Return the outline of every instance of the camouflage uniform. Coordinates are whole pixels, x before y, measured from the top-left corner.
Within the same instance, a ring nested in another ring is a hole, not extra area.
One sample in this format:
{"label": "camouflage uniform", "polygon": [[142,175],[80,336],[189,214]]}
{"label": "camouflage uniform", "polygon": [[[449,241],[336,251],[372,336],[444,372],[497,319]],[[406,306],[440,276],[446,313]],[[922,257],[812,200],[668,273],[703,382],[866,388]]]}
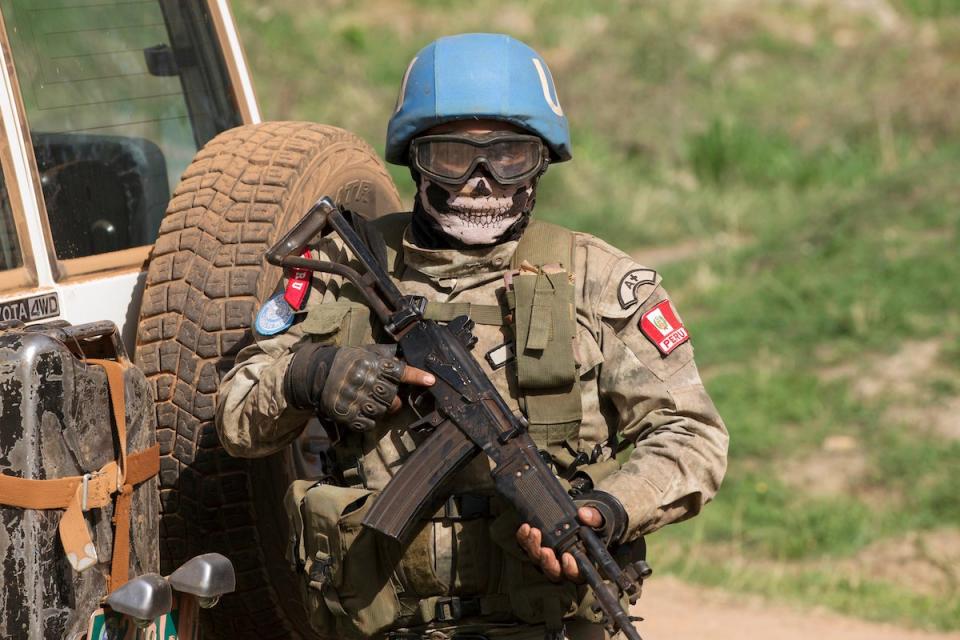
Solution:
{"label": "camouflage uniform", "polygon": [[[689,340],[664,357],[640,329],[640,317],[668,298],[658,276],[608,244],[588,234],[576,233],[574,251],[576,326],[575,354],[581,383],[583,416],[577,435],[567,441],[570,448],[586,453],[599,452],[598,463],[610,458],[625,439],[635,444],[626,461],[610,475],[598,476],[597,488],[615,495],[625,507],[629,521],[624,541],[633,541],[665,525],[694,515],[716,494],[725,470],[728,432],[700,380]],[[239,354],[236,365],[223,380],[216,421],[223,446],[235,456],[254,457],[276,452],[296,438],[312,414],[288,406],[282,391],[284,375],[297,347],[315,339],[336,344],[371,342],[365,308],[343,299],[340,278],[315,273],[305,311],[288,331],[272,337],[260,336]],[[510,592],[510,581],[525,580],[524,590],[572,588],[549,584],[528,562],[511,537],[520,521],[494,508],[490,518],[453,523],[439,515],[424,528],[402,558],[396,573],[403,592],[419,598]],[[409,229],[403,238],[398,284],[402,292],[448,303],[497,304],[497,291],[502,289],[517,241],[475,250],[429,250],[414,246]],[[416,444],[404,427],[414,419],[407,410],[385,417],[372,432],[356,433],[335,447],[348,446],[362,472],[360,481],[371,490],[382,489]],[[502,326],[477,325],[474,353],[511,407],[519,411],[514,365],[492,370],[482,355],[507,342],[508,334]],[[453,493],[494,494],[487,462],[481,455],[454,478]],[[348,257],[338,243],[326,238],[314,251],[319,258],[345,262]],[[561,613],[567,618],[577,606],[573,605]]]}

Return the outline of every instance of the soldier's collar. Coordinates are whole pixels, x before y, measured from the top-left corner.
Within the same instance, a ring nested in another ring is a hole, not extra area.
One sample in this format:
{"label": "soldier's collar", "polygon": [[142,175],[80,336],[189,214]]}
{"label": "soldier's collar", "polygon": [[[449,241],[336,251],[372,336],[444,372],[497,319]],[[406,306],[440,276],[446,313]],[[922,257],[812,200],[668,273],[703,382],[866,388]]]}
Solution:
{"label": "soldier's collar", "polygon": [[418,246],[414,243],[409,226],[403,236],[403,258],[405,265],[432,278],[449,278],[485,274],[498,274],[509,268],[511,259],[517,247],[518,241],[512,241],[491,247],[472,249],[426,249]]}

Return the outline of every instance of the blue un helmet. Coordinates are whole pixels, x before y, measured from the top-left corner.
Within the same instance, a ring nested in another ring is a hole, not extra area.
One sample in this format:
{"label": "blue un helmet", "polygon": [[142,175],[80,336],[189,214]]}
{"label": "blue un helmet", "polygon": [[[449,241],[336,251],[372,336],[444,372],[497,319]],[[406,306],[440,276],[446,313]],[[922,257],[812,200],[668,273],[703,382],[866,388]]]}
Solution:
{"label": "blue un helmet", "polygon": [[541,137],[549,148],[552,163],[571,159],[568,122],[560,105],[550,71],[538,53],[525,44],[507,35],[475,33],[440,38],[423,48],[411,61],[403,78],[395,111],[387,127],[386,160],[392,164],[408,165],[408,147],[413,138],[436,125],[463,119],[493,119],[511,123]]}

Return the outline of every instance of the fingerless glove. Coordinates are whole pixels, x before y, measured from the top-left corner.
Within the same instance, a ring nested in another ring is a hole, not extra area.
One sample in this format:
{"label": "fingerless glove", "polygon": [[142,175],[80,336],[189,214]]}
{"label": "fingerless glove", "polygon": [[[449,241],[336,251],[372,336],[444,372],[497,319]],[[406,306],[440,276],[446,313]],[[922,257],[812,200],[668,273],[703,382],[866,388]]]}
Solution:
{"label": "fingerless glove", "polygon": [[313,408],[319,416],[356,431],[365,431],[373,428],[377,419],[386,413],[397,394],[404,365],[399,359],[385,353],[377,344],[368,348],[352,347],[334,347],[326,345],[309,345],[297,351],[289,366],[284,379],[285,393],[291,405],[300,408]]}

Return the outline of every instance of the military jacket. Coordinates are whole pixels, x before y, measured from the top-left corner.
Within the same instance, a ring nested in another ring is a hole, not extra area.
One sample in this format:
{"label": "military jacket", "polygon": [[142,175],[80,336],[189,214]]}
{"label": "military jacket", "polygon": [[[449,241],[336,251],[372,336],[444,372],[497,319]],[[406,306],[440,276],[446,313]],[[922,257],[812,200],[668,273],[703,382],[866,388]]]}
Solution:
{"label": "military jacket", "polygon": [[[597,487],[618,497],[629,516],[624,541],[636,539],[669,523],[695,515],[719,488],[726,466],[727,431],[699,377],[690,341],[674,346],[667,355],[643,332],[642,321],[669,299],[657,274],[608,244],[586,233],[575,233],[572,261],[575,278],[576,335],[574,345],[582,396],[583,421],[567,445],[601,462],[625,450],[628,457],[598,481]],[[270,337],[257,334],[255,342],[240,352],[234,368],[222,379],[216,422],[223,446],[234,456],[255,457],[277,452],[297,437],[312,414],[287,405],[282,391],[284,374],[297,348],[317,339],[337,344],[371,341],[364,308],[346,299],[341,278],[314,273],[305,309],[287,331]],[[405,230],[396,278],[402,292],[448,303],[497,304],[517,241],[477,250],[432,250],[415,246],[409,229]],[[418,580],[416,567],[407,572],[420,596],[488,591],[495,578],[477,557],[491,551],[483,527],[450,527],[439,522],[409,549],[403,563],[414,565],[411,555],[422,554],[430,576]],[[417,444],[403,428],[415,419],[407,410],[385,417],[374,431],[353,435],[350,446],[362,467],[363,482],[369,489],[382,489]],[[515,368],[511,364],[495,369],[482,356],[511,340],[503,326],[477,325],[474,353],[511,408],[519,410]],[[487,461],[480,455],[453,479],[453,492],[494,493]],[[339,243],[326,237],[313,251],[321,259],[345,261],[350,258]]]}

